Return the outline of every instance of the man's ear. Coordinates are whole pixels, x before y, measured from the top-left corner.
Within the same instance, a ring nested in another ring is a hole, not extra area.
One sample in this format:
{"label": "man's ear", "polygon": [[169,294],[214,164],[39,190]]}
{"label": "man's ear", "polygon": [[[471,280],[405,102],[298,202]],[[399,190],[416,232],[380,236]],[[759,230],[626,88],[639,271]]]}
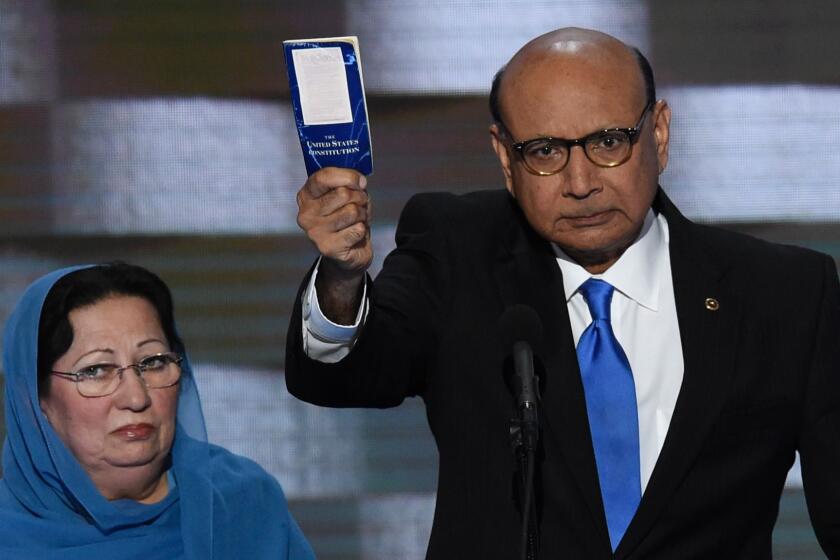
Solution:
{"label": "man's ear", "polygon": [[654,108],[654,136],[656,144],[656,152],[658,163],[658,170],[660,174],[666,169],[669,157],[669,142],[670,132],[671,110],[666,101],[663,99],[657,102]]}
{"label": "man's ear", "polygon": [[510,194],[515,197],[513,186],[511,171],[511,162],[509,153],[503,140],[504,133],[500,129],[499,125],[494,123],[489,128],[491,143],[494,150],[500,162],[505,179],[505,185]]}

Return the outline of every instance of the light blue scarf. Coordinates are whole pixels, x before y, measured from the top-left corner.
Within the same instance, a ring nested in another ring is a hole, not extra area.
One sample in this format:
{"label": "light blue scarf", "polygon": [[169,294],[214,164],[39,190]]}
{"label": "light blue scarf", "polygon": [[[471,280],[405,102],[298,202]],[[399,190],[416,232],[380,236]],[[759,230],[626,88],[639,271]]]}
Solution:
{"label": "light blue scarf", "polygon": [[255,463],[208,443],[200,402],[188,358],[183,361],[171,471],[175,484],[160,503],[146,505],[130,500],[108,501],[100,494],[85,471],[59,438],[40,409],[37,385],[37,355],[39,322],[42,306],[52,286],[64,275],[84,267],[74,267],[55,271],[30,284],[9,320],[4,333],[5,409],[7,436],[3,451],[3,478],[0,482],[0,558],[91,560],[106,559],[235,559],[310,560],[315,556],[289,512],[280,484]]}

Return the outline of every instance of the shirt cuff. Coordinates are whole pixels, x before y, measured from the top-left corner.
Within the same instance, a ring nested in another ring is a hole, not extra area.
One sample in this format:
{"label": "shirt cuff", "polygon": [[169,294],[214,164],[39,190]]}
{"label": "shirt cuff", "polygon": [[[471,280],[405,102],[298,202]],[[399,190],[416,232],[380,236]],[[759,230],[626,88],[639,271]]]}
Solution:
{"label": "shirt cuff", "polygon": [[364,283],[362,298],[354,323],[350,325],[340,325],[325,317],[320,308],[315,284],[320,264],[320,259],[314,269],[306,289],[302,297],[303,335],[304,350],[308,357],[322,362],[333,363],[341,360],[350,352],[360,331],[368,312],[368,301],[366,293],[367,283]]}

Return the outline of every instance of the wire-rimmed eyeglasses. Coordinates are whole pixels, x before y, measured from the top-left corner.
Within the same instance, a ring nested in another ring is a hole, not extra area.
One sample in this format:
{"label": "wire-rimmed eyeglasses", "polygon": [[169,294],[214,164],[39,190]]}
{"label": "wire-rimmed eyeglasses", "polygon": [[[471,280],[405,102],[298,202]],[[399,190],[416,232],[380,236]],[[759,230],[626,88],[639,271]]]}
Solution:
{"label": "wire-rimmed eyeglasses", "polygon": [[589,160],[600,167],[616,167],[626,162],[632,156],[632,147],[639,138],[639,134],[649,110],[655,105],[652,101],[646,105],[634,127],[628,128],[612,128],[597,131],[577,139],[567,139],[552,137],[541,137],[513,143],[511,147],[519,157],[527,171],[535,175],[548,176],[562,171],[568,163],[571,151],[574,146],[580,146]]}
{"label": "wire-rimmed eyeglasses", "polygon": [[50,371],[51,374],[74,382],[79,393],[85,397],[102,397],[114,393],[120,384],[125,370],[134,369],[147,387],[151,389],[156,389],[174,386],[179,382],[181,375],[181,364],[183,357],[174,352],[165,352],[146,357],[134,364],[129,364],[125,366],[109,363],[100,363],[89,365],[76,372]]}

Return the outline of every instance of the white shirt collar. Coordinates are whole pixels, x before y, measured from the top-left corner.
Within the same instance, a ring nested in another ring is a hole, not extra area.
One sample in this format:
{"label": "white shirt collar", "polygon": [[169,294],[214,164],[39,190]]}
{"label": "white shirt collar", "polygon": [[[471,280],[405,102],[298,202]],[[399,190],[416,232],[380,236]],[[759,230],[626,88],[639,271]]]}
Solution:
{"label": "white shirt collar", "polygon": [[617,290],[640,305],[654,311],[658,311],[659,303],[660,279],[659,271],[668,252],[668,234],[667,223],[663,216],[656,217],[652,210],[648,210],[639,236],[636,240],[607,271],[598,275],[591,274],[567,255],[557,246],[553,244],[558,263],[561,269],[564,283],[564,289],[567,302],[573,297],[581,285],[591,277],[600,278],[614,286]]}

